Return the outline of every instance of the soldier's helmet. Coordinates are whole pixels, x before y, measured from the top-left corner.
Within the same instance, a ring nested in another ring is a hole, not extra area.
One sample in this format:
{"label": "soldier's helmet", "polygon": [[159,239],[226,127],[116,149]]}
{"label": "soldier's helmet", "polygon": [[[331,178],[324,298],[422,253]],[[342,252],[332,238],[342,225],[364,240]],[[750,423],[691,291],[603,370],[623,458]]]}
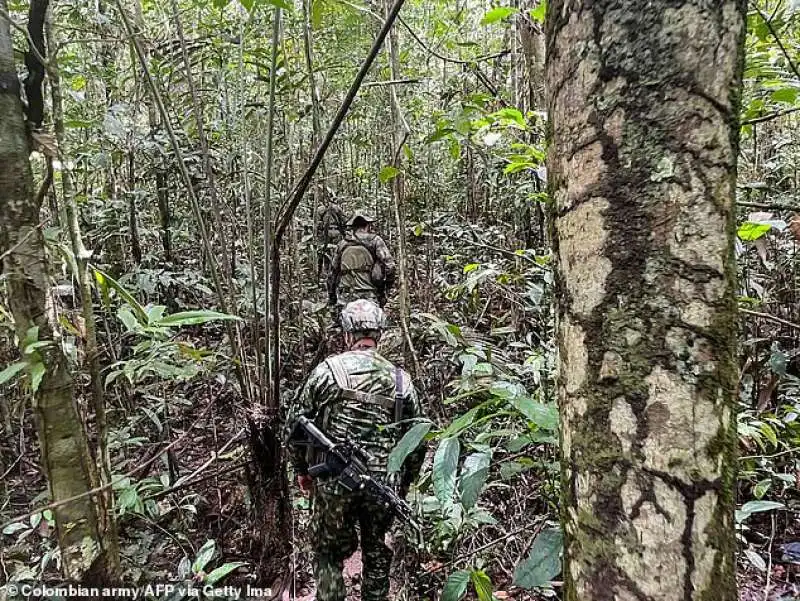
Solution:
{"label": "soldier's helmet", "polygon": [[358,222],[371,223],[376,221],[374,217],[368,213],[363,211],[356,211],[353,216],[349,221],[347,225],[351,227],[355,226]]}
{"label": "soldier's helmet", "polygon": [[359,299],[348,303],[341,312],[341,324],[344,331],[350,333],[357,332],[376,331],[381,331],[387,327],[386,318],[382,309],[375,303],[369,300]]}

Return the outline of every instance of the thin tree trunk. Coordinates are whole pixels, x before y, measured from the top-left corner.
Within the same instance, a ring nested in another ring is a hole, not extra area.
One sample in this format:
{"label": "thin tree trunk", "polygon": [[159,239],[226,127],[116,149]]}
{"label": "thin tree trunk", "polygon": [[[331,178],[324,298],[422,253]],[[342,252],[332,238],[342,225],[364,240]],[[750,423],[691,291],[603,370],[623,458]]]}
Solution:
{"label": "thin tree trunk", "polygon": [[[402,148],[409,134],[409,129],[406,123],[398,100],[395,86],[388,86],[393,126],[393,165],[400,171],[392,181],[392,189],[394,214],[397,231],[398,251],[397,263],[398,271],[398,278],[399,321],[403,339],[406,363],[415,378],[419,377],[421,370],[410,333],[409,322],[409,299],[407,278],[404,202],[404,176],[400,168]],[[387,52],[389,59],[391,80],[400,79],[399,44],[397,30],[393,29],[388,36],[387,45]],[[391,6],[389,1],[384,8],[387,14]]]}
{"label": "thin tree trunk", "polygon": [[[74,183],[67,158],[68,152],[63,116],[63,105],[60,76],[56,59],[57,45],[51,10],[47,18],[47,40],[51,66],[49,74],[54,130],[58,145],[59,159],[62,165],[61,178],[63,203],[77,272],[75,276],[78,282],[85,336],[85,352],[90,378],[91,399],[97,433],[97,450],[96,454],[101,486],[111,482],[111,464],[108,446],[108,430],[103,383],[101,373],[100,350],[97,340],[97,331],[93,305],[88,263],[91,254],[84,246],[78,220],[78,208],[75,201]],[[119,553],[116,526],[114,518],[114,504],[113,491],[108,489],[97,495],[99,527],[106,537],[106,548],[110,564],[116,571],[119,567]]]}
{"label": "thin tree trunk", "polygon": [[734,506],[736,430],[736,338],[735,267],[733,251],[735,183],[746,3],[737,1],[664,3],[554,0],[547,9],[547,82],[551,137],[548,172],[554,219],[562,449],[562,519],[565,537],[564,600],[732,601],[736,600]]}
{"label": "thin tree trunk", "polygon": [[[19,95],[20,89],[13,53],[8,20],[0,18],[0,119],[4,133],[0,137],[0,237],[0,249],[12,251],[3,259],[3,274],[7,279],[9,302],[22,355],[30,358],[33,372],[42,376],[32,396],[40,444],[42,465],[52,501],[57,501],[85,493],[93,488],[92,461],[85,435],[73,397],[73,382],[60,343],[55,311],[51,301],[50,280],[43,235],[39,226],[40,200],[34,193],[29,157],[30,148]],[[88,496],[55,508],[54,513],[63,570],[67,578],[87,582],[104,582],[115,570],[100,525],[103,520],[98,515],[99,506]],[[48,343],[31,354],[25,355],[26,338]],[[6,0],[0,0],[0,8],[7,12]]]}

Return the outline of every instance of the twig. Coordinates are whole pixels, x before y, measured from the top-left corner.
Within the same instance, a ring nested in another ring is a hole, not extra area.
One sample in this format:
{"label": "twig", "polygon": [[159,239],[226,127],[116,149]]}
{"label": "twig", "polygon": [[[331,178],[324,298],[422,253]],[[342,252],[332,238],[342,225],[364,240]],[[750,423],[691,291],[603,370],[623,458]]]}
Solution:
{"label": "twig", "polygon": [[464,65],[473,65],[479,62],[483,62],[504,56],[510,53],[510,50],[506,49],[496,53],[480,56],[473,59],[458,59],[446,56],[434,50],[427,45],[402,18],[398,18],[399,21],[416,41],[420,46],[432,55],[446,62]]}
{"label": "twig", "polygon": [[739,312],[770,320],[781,324],[794,329],[800,330],[800,325],[778,317],[765,313],[740,308]]}
{"label": "twig", "polygon": [[735,203],[739,206],[762,209],[781,210],[800,211],[800,204],[796,204],[776,202],[767,202],[765,203],[749,201],[738,201]]}
{"label": "twig", "polygon": [[9,525],[20,521],[31,516],[42,512],[46,510],[51,510],[61,506],[83,498],[93,496],[106,490],[112,487],[119,482],[134,475],[150,466],[158,458],[181,442],[188,434],[206,415],[214,402],[209,402],[201,414],[180,437],[162,449],[149,459],[131,470],[108,483],[85,492],[40,507],[0,524],[0,532]]}
{"label": "twig", "polygon": [[741,126],[748,125],[756,124],[772,120],[795,112],[800,111],[800,107],[793,107],[787,109],[776,111],[772,113],[762,116],[742,121],[740,124]]}
{"label": "twig", "polygon": [[1,254],[0,255],[0,262],[17,250],[20,246],[24,244],[28,238],[34,234],[38,230],[42,228],[50,219],[49,216],[34,228],[29,231],[13,246]]}
{"label": "twig", "polygon": [[243,427],[217,451],[213,452],[209,459],[187,476],[182,477],[176,482],[175,486],[181,485],[187,482],[200,473],[201,473],[210,465],[216,461],[219,457],[228,447],[239,439],[246,429],[247,428]]}
{"label": "twig", "polygon": [[800,447],[794,447],[769,455],[756,455],[742,456],[738,458],[740,461],[743,460],[767,458],[775,458],[781,456],[798,452],[800,452]]}
{"label": "twig", "polygon": [[20,453],[18,457],[16,459],[2,475],[0,475],[0,480],[5,480],[6,477],[14,468],[20,461],[25,453]]}
{"label": "twig", "polygon": [[771,531],[768,548],[767,550],[768,560],[766,575],[766,580],[764,592],[764,601],[768,601],[769,597],[769,591],[771,583],[772,561],[772,548],[774,540],[776,525],[776,521],[775,512],[771,512]]}
{"label": "twig", "polygon": [[363,88],[382,86],[387,86],[409,84],[413,84],[420,83],[423,81],[417,78],[415,79],[400,79],[370,82],[363,84]]}
{"label": "twig", "polygon": [[144,501],[157,499],[177,491],[226,474],[232,473],[252,463],[252,459],[247,459],[235,464],[224,468],[196,480],[190,480],[191,476],[201,472],[200,468],[188,476],[180,478],[176,484],[169,488],[152,494],[142,499]]}

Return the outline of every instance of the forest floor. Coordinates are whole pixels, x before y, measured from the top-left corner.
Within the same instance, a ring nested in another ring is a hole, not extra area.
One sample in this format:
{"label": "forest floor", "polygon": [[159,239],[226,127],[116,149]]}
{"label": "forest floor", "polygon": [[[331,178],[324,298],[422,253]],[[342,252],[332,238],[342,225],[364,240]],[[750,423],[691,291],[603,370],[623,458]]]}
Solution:
{"label": "forest floor", "polygon": [[[170,455],[136,476],[140,482],[172,470],[178,478],[192,474],[203,466],[223,447],[228,448],[214,463],[183,486],[167,494],[156,494],[152,500],[140,489],[139,499],[145,507],[151,500],[156,503],[156,516],[143,507],[128,509],[120,520],[121,552],[126,571],[126,581],[142,585],[152,582],[174,581],[179,577],[181,561],[193,561],[198,551],[208,539],[214,539],[220,556],[205,571],[228,562],[253,562],[247,550],[246,519],[247,487],[243,463],[247,455],[246,442],[240,434],[238,412],[229,396],[216,394],[215,382],[182,393],[188,401],[170,417],[172,441],[182,438]],[[740,599],[744,601],[788,601],[800,596],[800,579],[793,566],[781,563],[776,541],[788,538],[789,532],[775,536],[774,563],[768,568],[770,576],[741,560],[739,565]],[[11,464],[4,462],[9,500],[0,513],[3,522],[42,503],[44,484],[38,464],[38,450],[35,444],[28,444]],[[54,542],[52,524],[42,519],[36,527],[13,535],[13,543],[6,535],[1,555],[3,580],[24,567],[51,559]],[[309,502],[292,486],[294,513],[293,586],[283,594],[283,601],[311,601],[314,597],[310,547],[305,528],[309,514]],[[393,573],[393,599],[407,599],[412,578],[425,582],[421,589],[440,590],[446,575],[447,556],[413,552],[409,558],[398,558]],[[560,590],[559,583],[550,591],[530,592],[510,586],[510,570],[491,561],[491,552],[486,562],[493,580],[496,598],[505,601],[555,598]],[[344,563],[349,601],[359,599],[361,558],[358,551]],[[161,443],[142,443],[131,453],[119,471],[127,471],[143,463]],[[511,510],[509,515],[495,514],[507,533],[519,519],[513,505],[498,504],[494,509]],[[143,420],[128,433],[128,442],[145,438],[154,425]],[[225,583],[249,584],[246,565],[231,575]],[[11,441],[5,439],[1,450],[4,458],[12,456]],[[36,440],[29,418],[24,440]],[[45,572],[56,579],[56,563],[52,560]],[[505,562],[508,556],[499,544],[496,555]],[[556,519],[553,515],[534,515],[531,524],[543,518]],[[529,546],[533,537],[520,534],[524,546]],[[130,403],[140,403],[143,399],[131,398]]]}

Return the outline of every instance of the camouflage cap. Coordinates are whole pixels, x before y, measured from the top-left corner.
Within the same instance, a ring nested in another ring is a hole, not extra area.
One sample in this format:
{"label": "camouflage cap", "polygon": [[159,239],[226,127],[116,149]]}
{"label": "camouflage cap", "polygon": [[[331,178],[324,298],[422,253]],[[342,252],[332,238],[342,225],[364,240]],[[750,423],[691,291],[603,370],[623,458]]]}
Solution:
{"label": "camouflage cap", "polygon": [[369,300],[362,299],[358,299],[346,305],[341,313],[341,323],[344,331],[349,333],[376,330],[382,330],[387,327],[385,314],[381,308],[375,303]]}
{"label": "camouflage cap", "polygon": [[367,223],[371,223],[376,221],[375,218],[368,213],[363,211],[356,211],[353,216],[349,221],[347,225],[351,226],[355,225],[356,221],[361,220]]}

